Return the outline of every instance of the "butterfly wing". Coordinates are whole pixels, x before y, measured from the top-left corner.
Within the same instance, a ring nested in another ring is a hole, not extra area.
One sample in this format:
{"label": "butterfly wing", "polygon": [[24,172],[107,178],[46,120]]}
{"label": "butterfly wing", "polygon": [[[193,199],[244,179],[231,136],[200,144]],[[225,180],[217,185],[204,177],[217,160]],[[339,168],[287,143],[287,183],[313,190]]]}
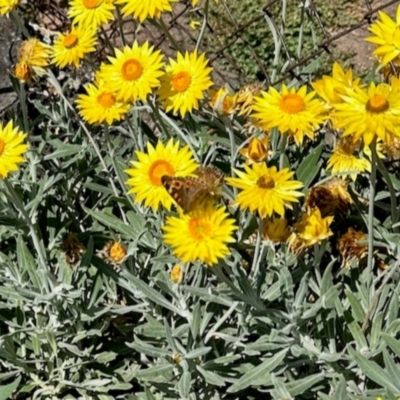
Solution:
{"label": "butterfly wing", "polygon": [[161,179],[163,185],[171,196],[179,206],[183,209],[184,213],[187,213],[193,210],[197,202],[197,199],[203,195],[206,190],[205,186],[196,178],[188,177],[177,177],[163,176]]}
{"label": "butterfly wing", "polygon": [[168,192],[178,205],[183,209],[184,213],[188,213],[196,208],[210,204],[214,204],[220,197],[220,190],[225,176],[218,170],[210,166],[200,166],[196,172],[197,178],[191,177],[179,177],[163,176],[161,179],[162,183]]}

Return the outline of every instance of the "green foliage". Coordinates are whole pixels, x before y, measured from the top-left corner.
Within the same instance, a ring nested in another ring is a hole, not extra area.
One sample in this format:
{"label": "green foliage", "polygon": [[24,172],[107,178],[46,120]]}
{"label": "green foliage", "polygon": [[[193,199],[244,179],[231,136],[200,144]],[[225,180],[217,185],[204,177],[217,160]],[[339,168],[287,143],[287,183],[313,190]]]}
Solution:
{"label": "green foliage", "polygon": [[[234,191],[224,186],[227,208],[239,227],[229,257],[209,268],[199,262],[184,265],[182,283],[172,283],[170,270],[179,260],[163,242],[161,228],[169,212],[163,210],[156,212],[136,203],[128,192],[126,170],[137,157],[135,151],[145,151],[145,143],[165,142],[171,137],[190,147],[200,162],[215,165],[230,175],[231,166],[241,168],[243,161],[237,153],[246,143],[245,119],[220,115],[207,106],[183,119],[155,111],[146,104],[134,104],[125,121],[108,127],[86,126],[73,107],[75,75],[55,76],[52,69],[25,97],[23,91],[19,93],[21,107],[12,116],[29,134],[30,150],[25,164],[8,180],[2,180],[0,224],[0,400],[9,398],[13,394],[19,399],[167,400],[172,399],[295,399],[371,400],[378,396],[392,400],[400,396],[400,326],[399,303],[400,256],[398,210],[398,162],[378,161],[376,205],[377,213],[370,215],[363,201],[370,196],[369,182],[362,176],[351,184],[351,194],[355,203],[353,213],[335,217],[332,237],[295,255],[286,243],[276,246],[263,238],[261,218],[233,207]],[[304,195],[313,186],[331,178],[325,167],[332,148],[324,139],[331,127],[323,127],[314,141],[306,139],[303,147],[298,147],[274,130],[270,132],[271,154],[267,164],[274,166],[287,165],[304,184]],[[344,268],[337,252],[338,237],[349,227],[367,227],[368,219],[375,217],[375,230],[369,233],[378,259],[387,261],[388,269],[383,272],[375,265],[364,266],[362,260],[354,260],[350,268]],[[248,35],[247,39],[267,64],[271,59],[275,45],[259,39],[269,31],[266,26]],[[127,258],[117,267],[104,256],[103,249],[110,240],[119,241],[127,247]],[[233,58],[246,65],[248,77],[256,78],[256,66],[246,61],[250,56],[241,42],[229,49]],[[262,2],[246,1],[243,20],[257,12]],[[287,214],[291,222],[298,221],[302,206],[297,203]],[[289,29],[294,37],[298,36],[299,17],[293,18]],[[231,2],[235,12],[243,9],[239,2]],[[326,13],[333,12],[333,5],[326,5]],[[290,50],[297,48],[293,39]]]}

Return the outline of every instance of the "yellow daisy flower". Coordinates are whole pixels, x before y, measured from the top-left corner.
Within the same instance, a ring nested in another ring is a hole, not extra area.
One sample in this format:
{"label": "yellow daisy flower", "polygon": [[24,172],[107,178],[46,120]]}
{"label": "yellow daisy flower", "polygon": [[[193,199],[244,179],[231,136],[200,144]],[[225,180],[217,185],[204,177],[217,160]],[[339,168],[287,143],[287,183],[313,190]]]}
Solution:
{"label": "yellow daisy flower", "polygon": [[400,55],[400,7],[397,7],[396,20],[395,22],[387,14],[382,11],[379,11],[380,22],[379,20],[371,25],[369,29],[374,35],[366,38],[366,40],[378,46],[373,53],[375,55],[381,60],[382,65],[386,65]]}
{"label": "yellow daisy flower", "polygon": [[6,126],[0,123],[0,178],[5,179],[9,172],[18,171],[18,164],[25,161],[23,154],[27,151],[28,145],[22,143],[27,135],[22,132],[16,127],[13,126],[13,122],[10,120]]}
{"label": "yellow daisy flower", "polygon": [[164,242],[172,247],[174,255],[179,258],[184,262],[189,262],[202,261],[210,266],[219,262],[217,261],[230,253],[227,243],[236,242],[232,234],[237,228],[233,219],[227,218],[229,215],[223,207],[216,209],[211,207],[203,209],[199,209],[190,214],[182,215],[178,217],[168,217],[164,228]]}
{"label": "yellow daisy flower", "polygon": [[[350,136],[348,136],[341,139],[337,145],[327,163],[327,167],[332,170],[332,174],[339,174],[343,176],[349,175],[354,180],[356,179],[357,171],[361,173],[365,171],[369,172],[371,168],[371,164],[369,160],[365,158],[361,158],[355,154],[359,153],[360,145],[360,141]],[[352,171],[352,173],[348,172]]]}
{"label": "yellow daisy flower", "polygon": [[171,59],[169,64],[166,68],[166,72],[161,81],[161,86],[158,92],[161,101],[164,102],[164,106],[167,112],[172,110],[174,114],[180,113],[183,119],[186,113],[199,108],[199,100],[204,99],[204,92],[213,85],[210,75],[213,68],[207,67],[208,62],[205,58],[205,54],[197,55],[196,51],[190,53],[186,52],[184,56],[178,52],[176,61]]}
{"label": "yellow daisy flower", "polygon": [[355,138],[364,140],[365,145],[369,145],[376,135],[385,142],[389,139],[389,135],[393,134],[399,129],[400,107],[400,88],[391,86],[383,83],[376,85],[372,82],[367,90],[359,87],[355,87],[351,89],[345,89],[346,94],[342,96],[343,103],[339,104],[334,104],[335,111],[333,114],[332,122],[337,129],[343,129],[343,135],[354,135]]}
{"label": "yellow daisy flower", "polygon": [[289,245],[295,252],[303,248],[319,243],[333,234],[329,227],[333,220],[334,216],[329,216],[322,218],[320,210],[317,208],[313,209],[308,209],[307,212],[302,215],[302,221],[293,225],[296,232],[292,234],[288,240]]}
{"label": "yellow daisy flower", "polygon": [[179,1],[177,0],[116,0],[115,3],[118,4],[123,5],[122,12],[124,16],[133,16],[133,18],[137,19],[141,22],[148,18],[160,18],[161,12],[168,12],[172,11],[172,3]]}
{"label": "yellow daisy flower", "polygon": [[301,145],[305,134],[311,139],[314,139],[314,131],[324,122],[325,118],[323,114],[325,109],[321,101],[313,98],[316,94],[316,92],[307,93],[307,86],[302,86],[296,91],[295,87],[289,90],[284,84],[280,93],[272,87],[266,92],[261,92],[262,97],[256,97],[253,109],[255,112],[254,116],[260,120],[267,129],[276,128],[282,133],[288,133],[293,136],[297,145]]}
{"label": "yellow daisy flower", "polygon": [[343,102],[341,95],[345,95],[345,88],[360,87],[360,78],[353,79],[353,72],[351,68],[345,72],[339,63],[335,62],[332,69],[332,76],[323,76],[323,78],[317,81],[312,83],[314,89],[322,99],[330,105]]}
{"label": "yellow daisy flower", "polygon": [[78,68],[82,59],[89,53],[95,51],[96,39],[96,31],[86,27],[76,26],[71,28],[70,32],[64,35],[60,33],[54,43],[53,48],[53,63],[62,68],[68,65],[73,65]]}
{"label": "yellow daisy flower", "polygon": [[159,86],[160,82],[159,77],[164,74],[161,70],[163,66],[161,51],[156,51],[146,42],[141,46],[135,41],[131,47],[125,46],[122,51],[116,48],[115,51],[115,57],[109,57],[110,65],[102,64],[99,75],[101,79],[105,82],[105,87],[116,93],[117,98],[121,100],[134,102],[138,99],[145,101],[147,97],[152,91],[152,89]]}
{"label": "yellow daisy flower", "polygon": [[15,8],[20,4],[20,0],[0,0],[0,15],[5,15],[12,11]]}
{"label": "yellow daisy flower", "polygon": [[129,169],[125,171],[130,177],[126,183],[132,187],[128,193],[134,193],[135,197],[134,201],[138,203],[144,201],[145,207],[151,207],[156,211],[161,205],[169,211],[174,201],[162,184],[161,178],[165,175],[181,177],[192,175],[198,167],[198,164],[194,161],[192,152],[187,146],[180,148],[179,142],[174,142],[171,138],[166,146],[159,140],[155,149],[148,141],[147,146],[148,154],[138,151],[136,153],[138,161],[132,161],[133,168]]}
{"label": "yellow daisy flower", "polygon": [[242,210],[247,208],[252,212],[258,211],[261,217],[270,216],[275,212],[282,216],[285,214],[285,207],[291,208],[291,203],[299,201],[296,199],[304,194],[296,190],[302,188],[303,184],[300,181],[290,180],[295,173],[286,168],[280,171],[275,167],[268,168],[266,164],[258,164],[254,163],[251,168],[244,164],[245,173],[234,169],[239,178],[225,178],[227,183],[242,190],[237,196],[236,201]]}
{"label": "yellow daisy flower", "polygon": [[115,121],[121,120],[130,109],[132,105],[117,100],[114,93],[104,88],[104,85],[99,82],[101,85],[89,84],[85,87],[87,94],[81,94],[76,101],[77,105],[80,110],[79,113],[83,118],[83,119],[92,124],[100,124],[104,122],[110,125]]}
{"label": "yellow daisy flower", "polygon": [[73,23],[87,27],[90,27],[95,29],[113,20],[114,18],[113,12],[115,8],[115,6],[112,1],[104,0],[72,0],[69,5],[68,16],[72,19]]}

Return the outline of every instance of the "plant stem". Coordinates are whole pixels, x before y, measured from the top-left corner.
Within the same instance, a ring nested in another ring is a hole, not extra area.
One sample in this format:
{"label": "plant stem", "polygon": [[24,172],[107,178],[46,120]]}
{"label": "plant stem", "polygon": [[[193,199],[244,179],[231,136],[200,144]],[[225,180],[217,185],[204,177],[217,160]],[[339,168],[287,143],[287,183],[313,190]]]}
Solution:
{"label": "plant stem", "polygon": [[107,44],[107,45],[112,52],[114,52],[114,48],[105,30],[101,25],[100,28],[100,29],[104,37]]}
{"label": "plant stem", "polygon": [[[378,157],[377,158],[377,166],[379,170],[383,176],[385,180],[389,190],[391,201],[391,209],[392,225],[394,225],[398,222],[399,218],[399,212],[397,204],[396,193],[392,181],[388,172],[382,160]],[[397,227],[393,229],[395,233],[399,233],[399,228]]]}
{"label": "plant stem", "polygon": [[162,18],[161,17],[158,21],[154,20],[155,25],[159,25],[158,26],[163,32],[169,40],[171,44],[172,44],[176,51],[180,52],[180,48],[178,44],[174,38],[171,34],[168,28],[165,24]]}
{"label": "plant stem", "polygon": [[151,99],[148,102],[148,103],[152,110],[156,118],[159,122],[161,126],[162,130],[167,137],[171,136],[170,135],[166,126],[164,123],[163,119],[161,117],[158,109],[156,105],[154,104],[153,103]]}
{"label": "plant stem", "polygon": [[[108,125],[104,122],[104,127],[105,137],[109,153],[109,156],[116,176],[119,182],[123,192],[126,194],[126,192],[124,182],[122,182],[119,176],[118,171],[116,167],[114,154],[114,150],[109,133]],[[124,224],[128,224],[128,222],[125,214],[122,208],[123,207],[119,207]]]}
{"label": "plant stem", "polygon": [[209,4],[209,0],[206,0],[206,4],[205,2],[203,17],[204,17],[202,25],[196,44],[195,50],[198,51],[199,51],[200,46],[206,30],[207,24],[208,12]]}
{"label": "plant stem", "polygon": [[23,118],[23,122],[24,132],[29,135],[29,124],[27,108],[26,99],[25,83],[21,81],[20,82],[20,102]]}
{"label": "plant stem", "polygon": [[118,23],[120,34],[121,40],[124,47],[126,44],[125,35],[124,37],[123,22],[123,18],[121,14],[120,6],[118,4],[116,7],[118,22]]}
{"label": "plant stem", "polygon": [[284,168],[285,154],[285,150],[286,150],[288,134],[286,133],[285,132],[282,136],[280,149],[279,164],[279,170],[281,170]]}
{"label": "plant stem", "polygon": [[[375,138],[371,145],[371,174],[369,199],[368,218],[368,252],[367,271],[370,277],[372,276],[373,262],[373,254],[374,232],[374,201],[375,197],[376,175],[377,156],[376,145],[376,140]],[[369,281],[372,282],[372,279]]]}

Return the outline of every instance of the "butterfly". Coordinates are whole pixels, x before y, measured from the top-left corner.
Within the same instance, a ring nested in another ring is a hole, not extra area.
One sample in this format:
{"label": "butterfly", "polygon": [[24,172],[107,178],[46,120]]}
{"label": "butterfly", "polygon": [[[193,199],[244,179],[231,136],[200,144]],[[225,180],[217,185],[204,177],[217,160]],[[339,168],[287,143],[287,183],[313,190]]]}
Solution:
{"label": "butterfly", "polygon": [[184,213],[188,213],[199,207],[215,202],[220,196],[221,189],[224,179],[224,175],[218,170],[210,166],[202,166],[197,169],[195,173],[198,177],[173,177],[165,175],[161,178],[162,183],[168,192],[178,205],[183,209]]}

